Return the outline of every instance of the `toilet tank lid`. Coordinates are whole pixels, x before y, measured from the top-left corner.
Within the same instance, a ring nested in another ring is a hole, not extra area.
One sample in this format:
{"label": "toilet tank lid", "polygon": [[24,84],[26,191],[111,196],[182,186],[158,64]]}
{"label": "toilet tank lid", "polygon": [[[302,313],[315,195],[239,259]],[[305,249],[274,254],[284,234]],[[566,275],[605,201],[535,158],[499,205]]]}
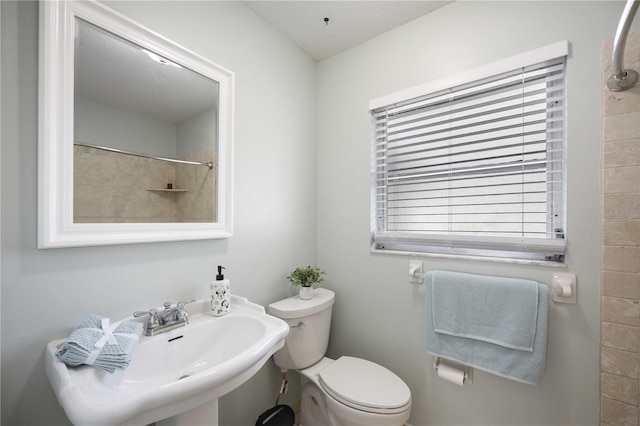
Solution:
{"label": "toilet tank lid", "polygon": [[334,291],[322,288],[316,288],[312,299],[306,300],[300,299],[297,295],[273,303],[268,306],[268,313],[281,319],[300,318],[312,315],[329,308],[333,305],[335,297]]}

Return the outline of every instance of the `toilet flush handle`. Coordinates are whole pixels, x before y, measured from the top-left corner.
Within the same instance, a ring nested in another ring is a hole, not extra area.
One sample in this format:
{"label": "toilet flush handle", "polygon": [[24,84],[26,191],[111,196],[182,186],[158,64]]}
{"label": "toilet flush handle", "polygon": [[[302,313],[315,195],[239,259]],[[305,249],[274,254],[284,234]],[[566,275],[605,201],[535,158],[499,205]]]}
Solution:
{"label": "toilet flush handle", "polygon": [[291,329],[297,328],[301,330],[304,329],[305,325],[304,322],[300,321],[297,325],[293,326],[290,326]]}

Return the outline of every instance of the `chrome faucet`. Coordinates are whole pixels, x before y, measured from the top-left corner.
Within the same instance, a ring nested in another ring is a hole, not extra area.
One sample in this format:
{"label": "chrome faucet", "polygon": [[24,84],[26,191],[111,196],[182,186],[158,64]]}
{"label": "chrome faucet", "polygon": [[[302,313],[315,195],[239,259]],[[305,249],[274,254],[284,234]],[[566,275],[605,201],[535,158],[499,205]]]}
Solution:
{"label": "chrome faucet", "polygon": [[152,336],[172,330],[179,327],[185,326],[189,323],[187,310],[185,309],[185,305],[196,301],[195,298],[183,302],[179,302],[173,307],[171,302],[164,303],[164,310],[159,316],[157,308],[151,309],[148,311],[137,311],[133,313],[134,317],[149,315],[146,326],[145,335],[148,336]]}

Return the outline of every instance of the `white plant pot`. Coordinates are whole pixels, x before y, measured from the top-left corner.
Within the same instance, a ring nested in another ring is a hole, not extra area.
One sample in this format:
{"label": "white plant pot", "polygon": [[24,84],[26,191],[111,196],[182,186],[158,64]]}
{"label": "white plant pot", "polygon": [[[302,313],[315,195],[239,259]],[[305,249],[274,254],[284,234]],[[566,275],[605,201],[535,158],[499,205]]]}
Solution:
{"label": "white plant pot", "polygon": [[300,299],[307,300],[308,300],[313,298],[313,287],[309,286],[310,287],[301,286],[299,289],[299,295]]}

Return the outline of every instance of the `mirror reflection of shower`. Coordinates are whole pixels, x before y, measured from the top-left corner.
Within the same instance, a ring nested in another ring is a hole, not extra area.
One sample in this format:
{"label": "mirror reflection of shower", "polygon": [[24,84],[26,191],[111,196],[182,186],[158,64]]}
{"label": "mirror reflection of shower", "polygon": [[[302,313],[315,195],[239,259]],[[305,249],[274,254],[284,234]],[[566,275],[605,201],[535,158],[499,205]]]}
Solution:
{"label": "mirror reflection of shower", "polygon": [[[107,147],[76,142],[74,146],[74,223],[122,223],[135,222],[152,223],[215,222],[215,166],[214,162],[193,161],[151,156]],[[200,159],[205,160],[215,155],[212,150],[201,153]]]}
{"label": "mirror reflection of shower", "polygon": [[616,33],[614,41],[612,57],[613,73],[607,82],[607,87],[612,91],[616,92],[628,90],[637,83],[639,76],[638,72],[634,70],[624,68],[624,50],[632,22],[640,6],[640,0],[628,0],[622,14]]}
{"label": "mirror reflection of shower", "polygon": [[200,222],[213,223],[217,221],[217,133],[219,90],[218,82],[161,55],[82,19],[76,19],[74,90],[74,194],[73,213],[74,223],[186,223]]}

